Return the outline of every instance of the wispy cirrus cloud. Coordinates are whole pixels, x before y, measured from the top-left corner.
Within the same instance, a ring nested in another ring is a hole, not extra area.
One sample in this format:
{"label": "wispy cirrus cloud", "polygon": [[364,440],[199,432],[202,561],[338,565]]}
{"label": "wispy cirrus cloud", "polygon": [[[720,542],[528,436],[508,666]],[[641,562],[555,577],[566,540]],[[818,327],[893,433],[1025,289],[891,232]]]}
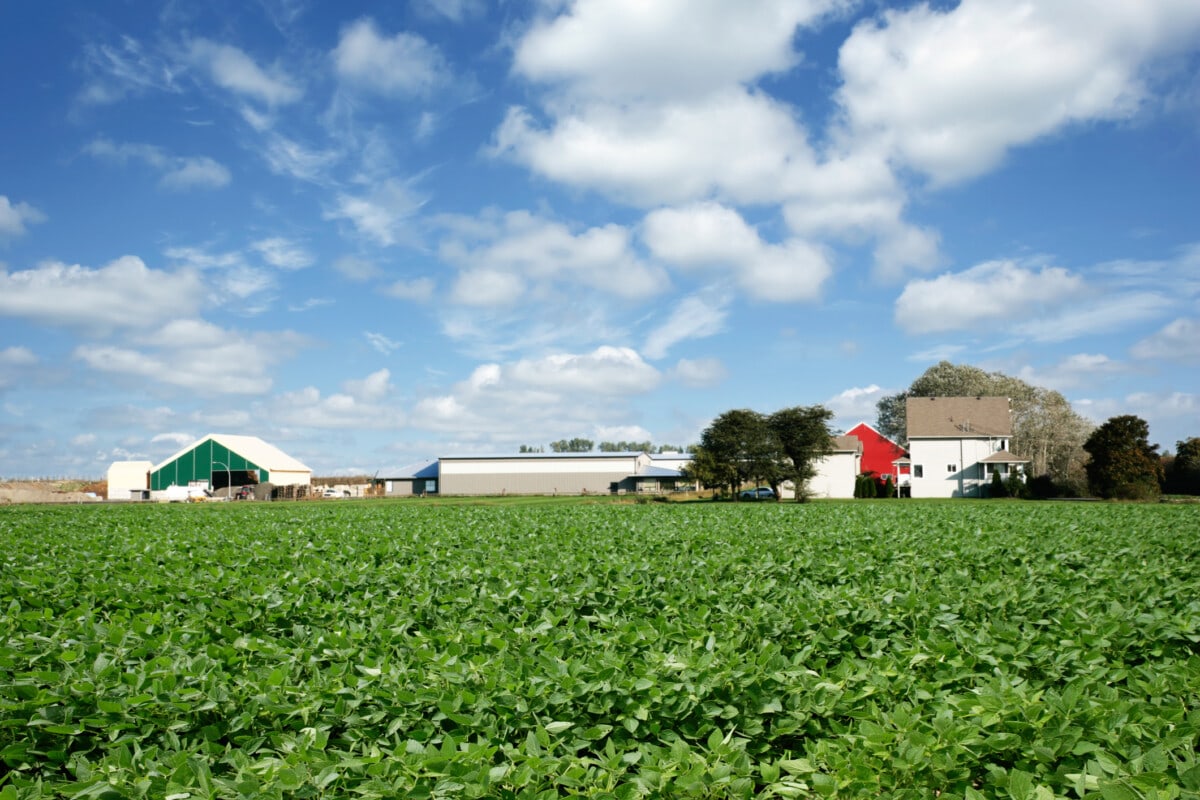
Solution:
{"label": "wispy cirrus cloud", "polygon": [[289,271],[302,269],[311,266],[315,261],[315,257],[300,244],[285,237],[275,236],[256,241],[251,244],[251,248],[255,251],[271,266]]}
{"label": "wispy cirrus cloud", "polygon": [[364,331],[363,334],[369,344],[379,353],[386,356],[403,346],[403,342],[392,339],[381,333],[368,331]]}
{"label": "wispy cirrus cloud", "polygon": [[78,99],[87,105],[104,105],[117,102],[128,96],[154,91],[176,92],[180,90],[177,80],[179,69],[172,61],[132,36],[124,35],[114,42],[99,41],[87,43],[83,49],[83,72],[88,77]]}
{"label": "wispy cirrus cloud", "polygon": [[204,70],[216,85],[240,96],[257,100],[271,107],[293,103],[302,97],[302,90],[297,81],[280,67],[263,68],[240,48],[203,38],[196,38],[189,43],[186,50],[186,59],[194,66]]}
{"label": "wispy cirrus cloud", "polygon": [[397,179],[389,179],[361,194],[342,192],[337,195],[333,205],[322,214],[326,220],[343,220],[349,222],[360,236],[377,245],[386,247],[417,240],[417,233],[413,225],[414,217],[425,201],[408,183]]}
{"label": "wispy cirrus cloud", "polygon": [[665,320],[654,328],[646,335],[642,351],[648,358],[657,359],[664,358],[671,348],[684,341],[712,336],[722,331],[728,314],[726,300],[715,295],[693,295],[686,297],[675,305]]}
{"label": "wispy cirrus cloud", "polygon": [[7,196],[0,195],[0,241],[9,238],[16,238],[27,233],[29,225],[45,222],[47,218],[41,211],[25,202],[12,203]]}

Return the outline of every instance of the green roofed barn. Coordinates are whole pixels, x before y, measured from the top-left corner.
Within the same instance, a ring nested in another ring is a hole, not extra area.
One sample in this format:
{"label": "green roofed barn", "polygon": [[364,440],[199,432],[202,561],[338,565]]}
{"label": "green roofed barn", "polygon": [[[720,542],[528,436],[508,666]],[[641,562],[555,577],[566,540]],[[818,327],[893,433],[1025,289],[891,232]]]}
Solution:
{"label": "green roofed barn", "polygon": [[196,482],[206,482],[210,488],[216,490],[231,486],[268,482],[277,486],[296,485],[311,485],[311,469],[277,448],[254,436],[211,434],[151,468],[149,485],[150,491],[161,491],[173,486],[185,487]]}

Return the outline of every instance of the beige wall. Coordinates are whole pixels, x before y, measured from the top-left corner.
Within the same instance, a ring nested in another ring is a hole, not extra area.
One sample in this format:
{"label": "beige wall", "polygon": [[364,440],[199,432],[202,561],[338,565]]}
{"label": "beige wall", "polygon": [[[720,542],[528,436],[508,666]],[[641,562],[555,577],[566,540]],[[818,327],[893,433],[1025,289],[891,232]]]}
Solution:
{"label": "beige wall", "polygon": [[110,467],[107,473],[108,499],[118,501],[130,501],[132,491],[144,491],[149,489],[149,474],[154,464],[149,461],[126,461],[124,462],[114,462]]}
{"label": "beige wall", "polygon": [[269,480],[274,486],[305,485],[311,485],[311,472],[292,472],[280,470],[268,470]]}

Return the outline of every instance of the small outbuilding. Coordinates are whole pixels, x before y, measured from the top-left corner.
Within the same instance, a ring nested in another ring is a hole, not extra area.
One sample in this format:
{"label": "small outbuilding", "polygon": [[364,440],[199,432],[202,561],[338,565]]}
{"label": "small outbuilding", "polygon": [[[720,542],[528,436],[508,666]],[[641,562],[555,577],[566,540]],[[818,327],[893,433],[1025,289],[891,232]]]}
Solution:
{"label": "small outbuilding", "polygon": [[183,487],[200,484],[214,490],[235,486],[270,483],[276,486],[311,485],[312,470],[299,461],[257,437],[240,435],[210,434],[152,468],[149,474],[149,489],[156,492],[165,490],[172,486]]}
{"label": "small outbuilding", "polygon": [[391,497],[398,496],[424,496],[438,493],[438,459],[416,463],[400,470],[393,477],[375,478],[376,483],[383,486],[385,496]]}

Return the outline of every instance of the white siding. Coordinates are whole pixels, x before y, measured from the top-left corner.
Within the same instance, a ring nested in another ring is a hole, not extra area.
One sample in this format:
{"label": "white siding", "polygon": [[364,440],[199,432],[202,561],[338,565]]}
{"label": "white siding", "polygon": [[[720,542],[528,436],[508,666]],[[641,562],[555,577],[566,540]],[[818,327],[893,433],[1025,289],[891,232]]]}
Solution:
{"label": "white siding", "polygon": [[984,468],[980,461],[1001,449],[1001,439],[909,439],[910,458],[912,463],[911,497],[918,498],[982,497],[987,480]]}
{"label": "white siding", "polygon": [[[848,499],[853,498],[856,480],[860,470],[861,454],[845,451],[832,453],[816,462],[816,474],[810,480],[807,487],[810,496],[814,498],[831,498]],[[795,495],[792,484],[789,480],[780,489],[780,499],[793,499]]]}
{"label": "white siding", "polygon": [[816,463],[816,473],[808,485],[811,496],[822,498],[853,498],[856,479],[859,472],[860,454],[845,452],[837,452],[823,458]]}
{"label": "white siding", "polygon": [[691,463],[692,458],[691,454],[685,453],[661,453],[649,455],[648,461],[651,466],[660,468],[676,470],[682,470]]}
{"label": "white siding", "polygon": [[544,494],[609,493],[612,484],[631,476],[637,471],[638,454],[621,454],[609,456],[526,456],[475,458],[444,458],[439,461],[440,495]]}

